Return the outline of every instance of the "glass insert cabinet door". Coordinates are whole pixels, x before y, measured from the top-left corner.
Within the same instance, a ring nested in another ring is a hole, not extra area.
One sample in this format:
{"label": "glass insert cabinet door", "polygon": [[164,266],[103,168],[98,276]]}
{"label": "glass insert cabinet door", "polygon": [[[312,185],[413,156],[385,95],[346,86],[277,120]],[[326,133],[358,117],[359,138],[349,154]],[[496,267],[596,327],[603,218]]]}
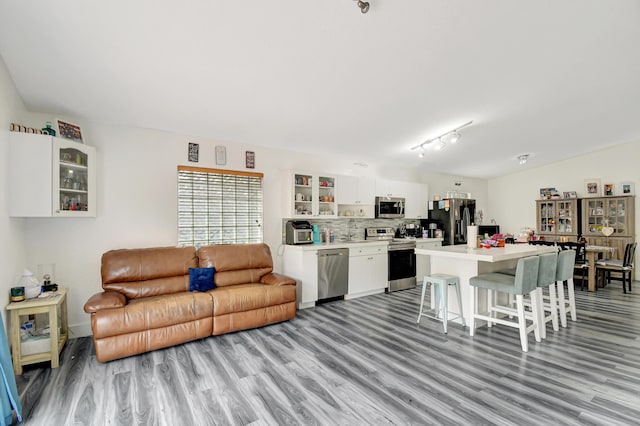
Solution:
{"label": "glass insert cabinet door", "polygon": [[626,223],[626,200],[618,199],[612,199],[607,201],[607,220],[608,226],[614,228],[614,234],[627,234]]}
{"label": "glass insert cabinet door", "polygon": [[53,161],[53,175],[54,191],[52,199],[54,216],[95,216],[96,212],[95,201],[95,148],[78,143],[54,138]]}
{"label": "glass insert cabinet door", "polygon": [[574,234],[576,231],[577,233],[576,224],[574,224],[574,219],[576,214],[577,202],[575,201],[557,201],[557,234]]}
{"label": "glass insert cabinet door", "polygon": [[539,234],[552,234],[556,232],[555,213],[555,209],[556,205],[555,201],[551,201],[547,202],[540,202],[538,206],[539,224]]}
{"label": "glass insert cabinet door", "polygon": [[588,233],[593,234],[601,234],[602,228],[604,226],[605,218],[605,205],[604,200],[598,199],[593,200],[587,200],[586,203],[587,203],[585,211],[586,215],[586,229]]}

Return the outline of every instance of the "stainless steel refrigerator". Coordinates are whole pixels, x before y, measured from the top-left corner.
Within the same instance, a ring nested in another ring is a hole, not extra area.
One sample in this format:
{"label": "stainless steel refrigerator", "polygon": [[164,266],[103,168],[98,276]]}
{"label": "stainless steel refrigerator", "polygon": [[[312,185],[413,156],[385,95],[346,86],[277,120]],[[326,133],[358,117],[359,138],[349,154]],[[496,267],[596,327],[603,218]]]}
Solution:
{"label": "stainless steel refrigerator", "polygon": [[437,223],[438,229],[442,229],[444,238],[443,245],[467,244],[467,226],[472,225],[474,221],[476,205],[476,200],[453,198],[429,202],[429,223]]}

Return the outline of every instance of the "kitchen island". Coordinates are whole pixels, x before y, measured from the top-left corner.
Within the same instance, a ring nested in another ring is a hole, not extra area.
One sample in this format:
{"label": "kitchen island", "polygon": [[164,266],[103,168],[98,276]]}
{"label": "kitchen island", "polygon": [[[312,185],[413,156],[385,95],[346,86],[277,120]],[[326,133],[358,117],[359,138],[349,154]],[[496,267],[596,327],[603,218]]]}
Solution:
{"label": "kitchen island", "polygon": [[[473,289],[468,282],[471,277],[507,268],[515,268],[519,258],[557,251],[556,247],[548,246],[517,244],[509,244],[504,247],[484,248],[469,248],[464,245],[445,246],[428,249],[416,249],[416,256],[430,256],[431,262],[431,273],[443,273],[458,276],[461,294],[464,318],[467,324],[471,324],[471,316],[473,305]],[[454,288],[449,288],[449,311],[459,315]],[[478,309],[481,313],[486,310],[486,290],[478,289]],[[434,298],[432,290],[432,308]],[[417,277],[420,283],[422,277]],[[459,318],[456,322],[460,322]]]}

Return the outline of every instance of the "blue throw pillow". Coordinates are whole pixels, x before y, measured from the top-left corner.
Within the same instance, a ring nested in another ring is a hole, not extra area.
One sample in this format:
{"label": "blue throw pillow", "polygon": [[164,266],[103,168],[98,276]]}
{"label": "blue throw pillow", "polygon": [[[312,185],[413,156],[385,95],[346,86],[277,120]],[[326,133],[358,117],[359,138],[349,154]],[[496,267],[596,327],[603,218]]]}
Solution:
{"label": "blue throw pillow", "polygon": [[190,291],[198,291],[202,292],[214,289],[215,288],[214,279],[214,273],[215,269],[212,267],[210,268],[189,268],[190,276]]}

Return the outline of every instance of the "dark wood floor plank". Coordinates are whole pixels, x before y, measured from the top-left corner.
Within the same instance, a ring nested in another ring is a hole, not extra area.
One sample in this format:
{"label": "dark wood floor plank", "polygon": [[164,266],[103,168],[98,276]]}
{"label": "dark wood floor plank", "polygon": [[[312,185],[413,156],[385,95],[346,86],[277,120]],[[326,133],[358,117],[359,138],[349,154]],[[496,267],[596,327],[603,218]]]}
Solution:
{"label": "dark wood floor plank", "polygon": [[522,353],[517,330],[499,326],[478,329],[474,337],[470,337],[466,328],[450,323],[448,335],[443,334],[441,323],[426,318],[416,325],[421,288],[343,301],[333,302],[299,312],[294,320],[271,326],[209,338],[108,363],[97,363],[91,338],[71,339],[63,351],[59,369],[50,370],[46,364],[28,367],[17,380],[27,425],[73,424],[88,425],[278,425],[282,424],[329,425],[391,424],[476,425],[632,425],[640,418],[640,293],[622,294],[619,288],[610,286],[595,293],[577,291],[578,320],[555,332],[547,327],[547,339],[537,344],[531,337],[529,353]]}

